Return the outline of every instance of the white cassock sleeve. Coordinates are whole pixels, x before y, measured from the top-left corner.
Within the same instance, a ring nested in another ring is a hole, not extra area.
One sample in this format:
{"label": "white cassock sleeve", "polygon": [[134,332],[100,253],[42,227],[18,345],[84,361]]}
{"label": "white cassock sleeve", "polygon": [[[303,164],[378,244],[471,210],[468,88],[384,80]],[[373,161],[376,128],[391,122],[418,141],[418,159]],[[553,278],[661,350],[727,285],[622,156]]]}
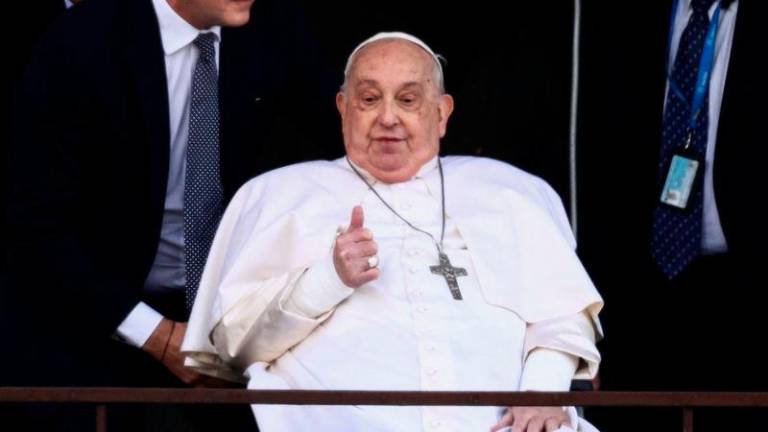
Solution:
{"label": "white cassock sleeve", "polygon": [[[596,376],[601,356],[596,347],[596,331],[592,320],[587,310],[580,313],[558,318],[541,321],[529,324],[526,331],[524,346],[524,351],[527,363],[531,358],[531,354],[538,350],[544,349],[556,351],[571,355],[579,359],[579,366],[575,372],[574,377],[578,379],[591,379]],[[529,375],[526,374],[527,365],[523,372],[521,387],[526,386],[533,390],[548,390],[552,387],[534,388],[537,380],[545,380],[539,374],[533,375],[533,369]],[[558,391],[568,391],[568,386]]]}
{"label": "white cassock sleeve", "polygon": [[[529,324],[527,329],[524,350],[526,358],[522,373],[520,387],[520,391],[568,391],[573,377],[592,378],[596,373],[600,358],[595,346],[596,333],[589,314],[584,311],[578,314]],[[574,428],[563,427],[558,431],[565,432],[575,430],[582,432],[592,432],[597,431],[592,425],[578,416],[574,407],[564,407]]]}
{"label": "white cassock sleeve", "polygon": [[[247,296],[224,314],[221,324],[214,329],[213,337],[220,356],[226,361],[232,362],[244,369],[256,362],[271,362],[308,337],[315,328],[330,317],[336,306],[352,294],[354,290],[343,285],[337,276],[330,257],[302,272],[298,272],[278,278],[280,283],[284,285],[279,294],[272,299],[258,316],[254,316],[252,304]],[[233,327],[244,329],[244,335],[235,339],[230,336]],[[275,280],[266,280],[263,284],[272,284]]]}
{"label": "white cassock sleeve", "polygon": [[286,311],[309,318],[316,318],[332,310],[353,293],[354,289],[344,285],[335,269],[332,256],[329,254],[323,261],[313,266],[300,278],[291,294],[281,306]]}
{"label": "white cassock sleeve", "polygon": [[330,317],[335,307],[351,295],[355,290],[344,285],[338,276],[333,265],[332,257],[329,253],[327,257],[296,277],[289,277],[285,287],[279,296],[275,297],[255,320],[250,318],[253,314],[247,298],[237,304],[224,315],[222,322],[237,323],[236,326],[249,327],[239,346],[231,346],[230,339],[222,331],[220,335],[214,329],[214,339],[223,359],[233,361],[245,368],[256,362],[271,362],[302,341],[321,323]]}
{"label": "white cassock sleeve", "polygon": [[[232,200],[222,219],[212,246],[192,313],[182,349],[186,356],[185,365],[207,374],[230,380],[244,381],[243,373],[252,363],[270,363],[305,338],[321,323],[331,315],[332,309],[312,318],[285,308],[296,286],[327,286],[333,284],[323,280],[331,278],[324,267],[335,236],[335,225],[329,230],[318,229],[315,221],[302,217],[301,211],[277,208],[278,221],[260,205],[264,191],[269,189],[266,181],[252,181],[242,188]],[[335,286],[335,303],[339,302],[352,293],[351,289]]]}

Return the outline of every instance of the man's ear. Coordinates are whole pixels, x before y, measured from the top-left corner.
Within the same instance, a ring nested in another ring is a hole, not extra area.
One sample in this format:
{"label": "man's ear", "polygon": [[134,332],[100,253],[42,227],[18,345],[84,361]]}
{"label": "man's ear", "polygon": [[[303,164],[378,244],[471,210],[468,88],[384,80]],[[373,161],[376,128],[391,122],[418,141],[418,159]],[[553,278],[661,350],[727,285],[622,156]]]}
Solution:
{"label": "man's ear", "polygon": [[446,133],[448,120],[453,111],[454,107],[454,101],[452,97],[448,94],[444,94],[439,97],[438,105],[439,127],[440,137],[443,138]]}
{"label": "man's ear", "polygon": [[342,121],[344,120],[346,112],[346,98],[344,92],[338,92],[336,96],[336,103],[337,109],[339,112],[341,116]]}

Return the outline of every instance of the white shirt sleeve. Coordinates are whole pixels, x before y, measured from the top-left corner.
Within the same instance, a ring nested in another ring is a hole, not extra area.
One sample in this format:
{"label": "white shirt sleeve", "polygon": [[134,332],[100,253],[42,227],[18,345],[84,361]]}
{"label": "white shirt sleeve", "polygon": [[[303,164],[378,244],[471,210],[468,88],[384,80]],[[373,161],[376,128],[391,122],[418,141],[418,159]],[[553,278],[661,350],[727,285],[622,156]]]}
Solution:
{"label": "white shirt sleeve", "polygon": [[[330,256],[305,270],[298,270],[262,281],[254,285],[252,294],[243,297],[225,313],[212,330],[212,336],[219,356],[237,367],[244,369],[256,362],[271,362],[302,341],[319,325],[330,317],[337,305],[353,294],[354,289],[344,286],[333,269],[332,259]],[[301,291],[294,296],[296,290]]]}
{"label": "white shirt sleeve", "polygon": [[[537,348],[529,353],[523,368],[520,386],[520,391],[568,391],[575,372],[579,364],[579,357],[565,352],[546,348]],[[561,427],[557,432],[580,431],[591,431],[584,426],[574,406],[562,407],[567,413],[571,427]]]}
{"label": "white shirt sleeve", "polygon": [[571,354],[546,348],[537,348],[529,354],[524,365],[521,378],[520,387],[520,391],[568,391],[575,372],[579,362],[579,358]]}
{"label": "white shirt sleeve", "polygon": [[316,318],[329,311],[353,293],[353,289],[344,285],[336,272],[332,257],[329,255],[325,260],[310,268],[302,275],[288,298],[284,300],[283,308],[287,311],[312,319]]}
{"label": "white shirt sleeve", "polygon": [[[568,391],[572,378],[591,378],[595,376],[600,359],[600,355],[595,346],[596,335],[595,324],[586,311],[572,315],[528,324],[525,345],[526,359],[521,376],[520,391]],[[580,418],[574,407],[562,407],[567,413],[573,428],[561,427],[558,432],[572,431],[593,432],[598,431],[592,425]]]}
{"label": "white shirt sleeve", "polygon": [[[526,357],[526,369],[529,357],[542,350],[555,351],[575,357],[578,361],[575,377],[579,379],[591,379],[596,376],[600,360],[600,354],[595,346],[596,336],[595,324],[586,310],[576,314],[528,324],[526,335],[524,350]],[[536,357],[541,356],[545,358],[544,362],[555,362],[562,365],[566,364],[564,359],[555,360],[555,356],[551,354],[545,354],[537,353]],[[534,368],[540,367],[533,363]],[[540,360],[534,358],[534,362]]]}
{"label": "white shirt sleeve", "polygon": [[144,345],[154,331],[157,326],[163,318],[163,316],[145,303],[140,301],[118,327],[117,334],[120,339],[133,346],[140,348]]}

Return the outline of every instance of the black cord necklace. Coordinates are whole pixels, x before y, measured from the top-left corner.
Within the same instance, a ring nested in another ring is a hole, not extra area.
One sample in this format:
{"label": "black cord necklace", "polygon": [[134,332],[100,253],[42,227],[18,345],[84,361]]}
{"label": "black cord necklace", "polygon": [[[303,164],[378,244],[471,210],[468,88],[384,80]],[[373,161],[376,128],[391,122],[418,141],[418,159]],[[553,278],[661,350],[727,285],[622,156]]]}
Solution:
{"label": "black cord necklace", "polygon": [[439,156],[437,160],[441,183],[441,212],[442,220],[440,241],[438,242],[431,233],[415,226],[398,213],[373,187],[352,163],[347,156],[346,159],[350,167],[384,205],[396,216],[413,229],[429,236],[435,244],[438,252],[439,260],[439,265],[429,267],[432,273],[440,275],[444,277],[454,299],[457,300],[462,300],[462,295],[457,282],[457,276],[467,276],[465,268],[453,267],[447,255],[443,250],[443,242],[444,238],[446,221],[445,202],[445,184],[442,166]]}

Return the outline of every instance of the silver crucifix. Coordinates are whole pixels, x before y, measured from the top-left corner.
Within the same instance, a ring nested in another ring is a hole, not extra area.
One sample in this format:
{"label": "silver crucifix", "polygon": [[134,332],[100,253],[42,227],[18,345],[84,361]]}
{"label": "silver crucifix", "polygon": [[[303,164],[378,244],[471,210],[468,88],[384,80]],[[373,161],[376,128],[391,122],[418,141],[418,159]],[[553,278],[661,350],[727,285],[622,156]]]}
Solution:
{"label": "silver crucifix", "polygon": [[462,295],[457,282],[457,276],[467,276],[466,269],[458,267],[453,267],[447,255],[443,252],[439,252],[439,258],[440,264],[436,266],[430,266],[430,269],[433,274],[437,274],[444,277],[454,299],[457,300],[462,300]]}

